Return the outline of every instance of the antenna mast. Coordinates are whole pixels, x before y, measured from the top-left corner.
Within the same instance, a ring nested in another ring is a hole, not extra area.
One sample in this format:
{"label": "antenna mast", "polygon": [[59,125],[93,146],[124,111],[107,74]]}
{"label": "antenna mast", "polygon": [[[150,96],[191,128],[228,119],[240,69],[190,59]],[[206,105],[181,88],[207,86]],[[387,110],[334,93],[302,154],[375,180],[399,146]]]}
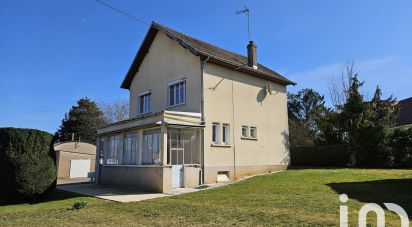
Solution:
{"label": "antenna mast", "polygon": [[250,15],[249,17],[250,10],[245,6],[244,5],[244,9],[236,11],[236,15],[245,14],[247,16],[248,20],[247,22],[249,23],[247,25],[248,29],[248,36],[249,42],[251,41],[250,32]]}

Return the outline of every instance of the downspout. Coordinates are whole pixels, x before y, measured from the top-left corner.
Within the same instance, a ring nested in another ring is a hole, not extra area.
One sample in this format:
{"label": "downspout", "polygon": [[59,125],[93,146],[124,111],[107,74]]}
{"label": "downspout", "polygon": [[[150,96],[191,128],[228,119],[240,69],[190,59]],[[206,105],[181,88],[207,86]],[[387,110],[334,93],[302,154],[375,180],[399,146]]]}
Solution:
{"label": "downspout", "polygon": [[234,75],[235,71],[241,68],[243,68],[243,66],[241,66],[234,68],[232,71],[232,90],[231,94],[232,102],[232,116],[233,128],[232,133],[233,153],[233,165],[234,177],[235,181],[237,179],[236,162],[236,148],[235,125],[236,127],[235,118],[235,111],[234,92]]}
{"label": "downspout", "polygon": [[[201,62],[201,86],[201,125],[205,125],[204,103],[204,67],[210,57],[208,56],[205,60]],[[204,130],[205,129],[201,130],[201,174],[201,185],[204,185],[205,179],[205,170],[204,151]]]}

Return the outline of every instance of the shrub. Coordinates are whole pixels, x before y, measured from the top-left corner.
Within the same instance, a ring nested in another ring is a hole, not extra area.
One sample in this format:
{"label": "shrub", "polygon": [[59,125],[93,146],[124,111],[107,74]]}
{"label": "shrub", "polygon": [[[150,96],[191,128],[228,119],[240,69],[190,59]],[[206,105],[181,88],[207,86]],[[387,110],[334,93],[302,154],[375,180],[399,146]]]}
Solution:
{"label": "shrub", "polygon": [[391,148],[391,152],[392,160],[391,166],[394,167],[400,168],[401,167],[412,167],[412,128],[407,129],[403,128],[398,128],[393,131],[393,132],[390,138],[390,140],[389,144]]}
{"label": "shrub", "polygon": [[80,209],[84,208],[87,204],[87,202],[85,201],[76,201],[73,205],[73,207],[71,208],[76,209]]}
{"label": "shrub", "polygon": [[52,135],[48,133],[33,129],[5,128],[0,128],[0,178],[5,182],[0,188],[0,197],[10,202],[32,201],[41,197],[54,189],[56,184],[56,173],[55,154],[52,141]]}
{"label": "shrub", "polygon": [[295,147],[291,148],[290,153],[291,151],[291,166],[316,166],[339,167],[343,167],[348,165],[349,161],[350,153],[348,147],[345,145],[335,145],[323,146],[317,145],[319,146]]}

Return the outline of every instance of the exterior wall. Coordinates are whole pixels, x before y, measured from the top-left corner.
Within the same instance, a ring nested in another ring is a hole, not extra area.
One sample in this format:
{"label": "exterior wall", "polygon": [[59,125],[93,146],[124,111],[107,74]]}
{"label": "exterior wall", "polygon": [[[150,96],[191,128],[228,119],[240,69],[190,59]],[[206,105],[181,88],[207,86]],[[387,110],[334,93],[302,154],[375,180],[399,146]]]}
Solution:
{"label": "exterior wall", "polygon": [[90,160],[90,173],[95,173],[95,158],[96,146],[92,144],[81,142],[64,142],[66,143],[55,144],[54,148],[56,152],[57,169],[58,173],[58,178],[70,178],[70,170],[71,160]]}
{"label": "exterior wall", "polygon": [[[178,43],[167,36],[163,32],[158,32],[151,46],[131,84],[130,91],[130,118],[137,116],[138,95],[143,92],[152,90],[151,101],[151,109],[153,113],[159,112],[166,109],[175,111],[200,112],[200,101],[201,97],[200,88],[200,59],[187,50],[178,44]],[[186,104],[173,107],[167,109],[167,93],[168,83],[182,78],[186,78]]]}
{"label": "exterior wall", "polygon": [[[265,95],[265,86],[269,81],[213,64],[206,64],[204,76],[205,104],[205,118],[206,122],[205,135],[205,165],[206,183],[210,183],[215,182],[217,171],[230,171],[230,179],[236,179],[254,173],[260,173],[267,172],[269,168],[273,170],[285,168],[289,165],[289,148],[286,86],[270,82],[274,95],[269,94]],[[230,124],[231,136],[231,146],[215,146],[211,144],[212,130],[212,122],[225,123]],[[253,126],[257,127],[257,140],[245,139],[241,138],[241,133],[242,125]]]}
{"label": "exterior wall", "polygon": [[102,185],[121,187],[137,188],[142,189],[147,191],[158,192],[171,192],[171,171],[170,167],[166,166],[123,166],[103,165],[101,168],[101,176],[100,181]]}
{"label": "exterior wall", "polygon": [[184,166],[184,177],[183,184],[184,182],[184,187],[194,187],[199,185],[200,183],[200,167],[198,166]]}

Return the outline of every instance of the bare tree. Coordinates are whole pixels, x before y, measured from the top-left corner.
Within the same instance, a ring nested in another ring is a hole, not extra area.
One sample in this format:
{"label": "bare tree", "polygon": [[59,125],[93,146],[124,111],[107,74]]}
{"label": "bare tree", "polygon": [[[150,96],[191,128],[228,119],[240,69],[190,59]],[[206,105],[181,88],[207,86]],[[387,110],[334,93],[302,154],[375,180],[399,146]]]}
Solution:
{"label": "bare tree", "polygon": [[348,97],[348,93],[349,85],[351,82],[353,77],[357,74],[354,59],[350,59],[352,60],[347,60],[343,69],[342,70],[340,77],[332,77],[328,84],[328,87],[332,103],[336,109],[337,111],[337,109],[345,104]]}
{"label": "bare tree", "polygon": [[100,108],[103,113],[105,118],[108,123],[113,123],[121,121],[126,120],[129,118],[129,104],[127,101],[121,100],[117,100],[110,103],[103,103],[99,105]]}

